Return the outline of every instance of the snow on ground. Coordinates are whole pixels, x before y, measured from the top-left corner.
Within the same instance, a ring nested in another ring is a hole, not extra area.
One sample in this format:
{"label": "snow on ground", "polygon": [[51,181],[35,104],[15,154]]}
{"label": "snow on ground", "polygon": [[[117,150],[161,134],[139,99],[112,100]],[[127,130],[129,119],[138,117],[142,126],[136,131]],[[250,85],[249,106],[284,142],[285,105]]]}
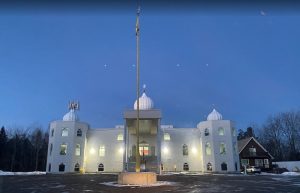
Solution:
{"label": "snow on ground", "polygon": [[7,172],[0,170],[0,176],[15,175],[43,175],[47,173],[45,172],[38,171],[28,172]]}
{"label": "snow on ground", "polygon": [[300,176],[300,172],[285,172],[280,175],[296,176]]}
{"label": "snow on ground", "polygon": [[123,185],[119,184],[116,182],[108,182],[100,183],[100,184],[108,186],[119,187],[147,187],[162,186],[169,186],[177,184],[175,182],[161,181],[157,181],[157,183],[149,185]]}

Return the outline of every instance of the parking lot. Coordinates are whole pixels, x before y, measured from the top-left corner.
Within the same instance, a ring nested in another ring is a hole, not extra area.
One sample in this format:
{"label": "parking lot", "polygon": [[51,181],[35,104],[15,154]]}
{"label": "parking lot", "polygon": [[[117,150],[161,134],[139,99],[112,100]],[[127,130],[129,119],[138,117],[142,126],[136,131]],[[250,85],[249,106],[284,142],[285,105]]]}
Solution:
{"label": "parking lot", "polygon": [[241,175],[235,174],[231,175],[217,174],[212,175],[190,174],[180,174],[164,175],[158,176],[158,180],[161,181],[162,186],[140,187],[127,186],[121,187],[112,185],[117,181],[117,174],[87,174],[83,175],[77,174],[55,174],[48,174],[46,175],[20,176],[0,176],[0,193],[20,193],[71,193],[94,192],[108,192],[117,193],[136,192],[148,193],[152,192],[156,193],[165,192],[187,192],[194,193],[199,192],[203,193],[218,192],[273,192],[280,192],[285,193],[289,192],[300,193],[300,175],[296,176],[274,175]]}

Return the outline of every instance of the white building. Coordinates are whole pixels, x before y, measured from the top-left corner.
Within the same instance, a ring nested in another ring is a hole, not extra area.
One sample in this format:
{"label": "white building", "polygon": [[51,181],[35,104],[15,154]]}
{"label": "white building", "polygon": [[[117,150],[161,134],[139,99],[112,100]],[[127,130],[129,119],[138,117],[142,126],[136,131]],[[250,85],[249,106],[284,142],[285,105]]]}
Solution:
{"label": "white building", "polygon": [[[239,170],[239,161],[236,132],[233,121],[228,120],[222,120],[222,115],[214,109],[208,116],[206,121],[201,122],[194,128],[175,128],[171,125],[160,125],[161,111],[153,108],[154,106],[153,101],[148,97],[144,91],[139,100],[140,108],[140,141],[139,148],[143,170],[158,172],[162,169],[166,171],[230,172],[235,172]],[[136,109],[137,105],[135,101],[133,110],[124,111],[124,117],[125,123],[114,128],[91,129],[88,123],[80,122],[75,109],[71,104],[70,111],[63,118],[63,120],[54,121],[50,123],[49,145],[46,172],[76,172],[80,171],[89,172],[112,172],[131,171],[135,171],[136,131],[136,119],[137,113]]]}

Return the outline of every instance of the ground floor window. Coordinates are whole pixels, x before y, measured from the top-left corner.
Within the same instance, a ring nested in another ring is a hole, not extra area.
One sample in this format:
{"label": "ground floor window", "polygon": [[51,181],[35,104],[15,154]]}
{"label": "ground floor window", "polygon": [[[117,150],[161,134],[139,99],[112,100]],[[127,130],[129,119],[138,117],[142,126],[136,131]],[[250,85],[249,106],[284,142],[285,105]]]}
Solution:
{"label": "ground floor window", "polygon": [[64,172],[65,170],[65,166],[62,162],[59,166],[59,172]]}
{"label": "ground floor window", "polygon": [[48,172],[51,172],[51,163],[49,163],[48,168]]}
{"label": "ground floor window", "polygon": [[263,159],[255,159],[255,166],[263,167]]}
{"label": "ground floor window", "polygon": [[79,163],[76,163],[74,169],[75,172],[79,172],[80,171],[80,167]]}
{"label": "ground floor window", "polygon": [[264,159],[264,164],[265,168],[269,168],[269,160],[268,159]]}
{"label": "ground floor window", "polygon": [[98,166],[98,171],[104,171],[104,166],[101,162]]}
{"label": "ground floor window", "polygon": [[207,165],[207,171],[212,171],[212,164],[209,162]]}
{"label": "ground floor window", "polygon": [[189,171],[189,167],[188,163],[184,163],[183,166],[183,170],[185,171]]}
{"label": "ground floor window", "polygon": [[223,171],[227,171],[227,165],[224,161],[221,165],[221,170]]}
{"label": "ground floor window", "polygon": [[246,166],[249,165],[249,159],[241,159],[241,164],[242,166]]}

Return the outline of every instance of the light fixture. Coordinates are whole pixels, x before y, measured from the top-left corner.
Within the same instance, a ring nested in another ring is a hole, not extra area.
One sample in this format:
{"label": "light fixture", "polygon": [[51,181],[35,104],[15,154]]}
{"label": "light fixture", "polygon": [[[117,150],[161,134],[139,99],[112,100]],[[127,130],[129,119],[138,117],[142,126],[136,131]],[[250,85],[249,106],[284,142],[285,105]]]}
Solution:
{"label": "light fixture", "polygon": [[93,148],[91,148],[89,152],[91,153],[89,154],[95,154],[95,149]]}

